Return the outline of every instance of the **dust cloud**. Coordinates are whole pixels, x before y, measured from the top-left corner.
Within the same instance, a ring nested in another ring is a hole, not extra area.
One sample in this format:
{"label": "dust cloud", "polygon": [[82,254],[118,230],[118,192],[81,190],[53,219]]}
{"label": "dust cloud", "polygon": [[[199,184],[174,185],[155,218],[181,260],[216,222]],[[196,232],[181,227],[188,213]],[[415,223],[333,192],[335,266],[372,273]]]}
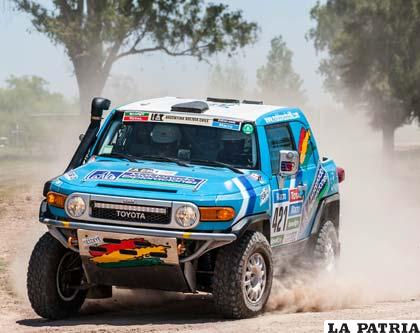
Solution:
{"label": "dust cloud", "polygon": [[346,180],[340,185],[341,197],[341,257],[338,270],[334,276],[321,276],[315,277],[302,272],[297,272],[285,279],[278,279],[274,282],[273,291],[267,306],[267,310],[278,310],[286,312],[325,311],[358,306],[381,301],[390,301],[415,298],[420,292],[419,276],[420,268],[416,261],[420,254],[420,241],[418,235],[420,180],[420,151],[416,146],[420,141],[419,130],[412,126],[399,129],[396,134],[396,154],[392,157],[384,157],[382,153],[381,134],[372,131],[365,116],[361,113],[348,113],[341,109],[324,111],[320,115],[309,117],[314,119],[314,133],[321,155],[333,158],[346,172]]}
{"label": "dust cloud", "polygon": [[[285,312],[324,311],[357,306],[380,301],[407,299],[418,296],[420,290],[419,279],[420,267],[415,260],[420,254],[420,243],[418,235],[418,218],[420,211],[418,200],[420,189],[420,151],[410,144],[420,141],[417,132],[401,129],[397,134],[397,152],[392,159],[383,159],[380,133],[373,132],[363,114],[347,112],[329,107],[310,112],[308,117],[312,125],[321,155],[330,157],[346,170],[346,180],[340,185],[341,197],[341,259],[339,269],[335,276],[317,277],[296,272],[287,278],[275,280],[267,309]],[[77,134],[84,131],[87,121],[83,124],[68,125],[66,135],[51,137],[51,142],[60,146],[53,153],[62,152],[62,156],[55,155],[52,160],[50,151],[48,157],[34,160],[33,178],[29,180],[38,193],[33,195],[37,201],[45,180],[62,173],[77,145]],[[179,301],[186,300],[185,296],[171,293],[135,292],[117,290],[114,300],[89,302],[88,309],[118,310],[140,305],[162,304],[169,300]],[[33,246],[44,230],[41,225],[35,224],[25,232],[23,244],[11,265],[13,288],[19,296],[26,299],[26,269]],[[38,204],[33,204],[31,215],[31,219],[36,220]],[[209,90],[208,95],[214,95]]]}

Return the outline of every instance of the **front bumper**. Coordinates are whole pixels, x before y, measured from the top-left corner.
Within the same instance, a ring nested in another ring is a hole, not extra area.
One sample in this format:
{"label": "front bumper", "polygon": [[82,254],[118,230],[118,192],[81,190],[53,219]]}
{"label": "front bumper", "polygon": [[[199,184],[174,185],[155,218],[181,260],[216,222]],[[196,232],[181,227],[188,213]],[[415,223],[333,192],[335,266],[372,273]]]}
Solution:
{"label": "front bumper", "polygon": [[118,225],[114,225],[94,223],[67,221],[41,217],[40,222],[52,227],[68,229],[81,229],[94,231],[98,231],[139,235],[161,237],[165,237],[183,239],[196,240],[211,241],[232,242],[236,240],[237,236],[232,233],[213,233],[177,231],[170,230],[150,229],[135,227],[130,227]]}
{"label": "front bumper", "polygon": [[189,256],[181,258],[176,257],[176,262],[170,262],[163,265],[159,265],[132,267],[118,267],[114,268],[102,267],[92,262],[86,254],[86,250],[79,241],[80,250],[70,247],[72,250],[80,252],[85,272],[89,283],[95,285],[110,285],[137,288],[157,289],[173,291],[196,292],[195,270],[191,261],[199,257],[207,251],[230,243],[236,240],[237,236],[231,233],[211,233],[162,230],[140,228],[115,225],[67,221],[49,218],[41,217],[40,222],[48,226],[50,233],[66,247],[70,246],[60,229],[76,230],[80,239],[82,233],[89,236],[107,234],[102,238],[133,239],[139,237],[155,237],[166,242],[173,240],[176,245],[176,239],[184,239],[198,241],[199,247]]}

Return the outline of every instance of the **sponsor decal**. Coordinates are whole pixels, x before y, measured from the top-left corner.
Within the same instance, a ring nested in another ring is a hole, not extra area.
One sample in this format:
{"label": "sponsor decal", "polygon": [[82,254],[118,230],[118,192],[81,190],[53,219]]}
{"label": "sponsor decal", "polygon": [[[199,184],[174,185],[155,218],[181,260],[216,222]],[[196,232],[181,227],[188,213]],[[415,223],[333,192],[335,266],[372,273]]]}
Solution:
{"label": "sponsor decal", "polygon": [[136,172],[146,174],[150,174],[163,175],[172,176],[177,174],[177,171],[164,170],[148,168],[131,168],[127,171],[132,172]]}
{"label": "sponsor decal", "polygon": [[269,197],[269,192],[268,187],[266,187],[261,191],[260,198],[260,206],[261,206],[267,202]]}
{"label": "sponsor decal", "polygon": [[420,333],[420,320],[324,320],[324,333]]}
{"label": "sponsor decal", "polygon": [[293,232],[293,233],[284,234],[283,240],[283,244],[285,244],[293,242],[297,239],[297,232]]}
{"label": "sponsor decal", "polygon": [[256,173],[252,173],[248,175],[256,181],[260,182],[262,180],[262,176],[260,174]]}
{"label": "sponsor decal", "polygon": [[188,187],[195,187],[199,186],[207,180],[199,178],[192,177],[164,175],[149,173],[142,173],[127,171],[119,176],[118,180],[130,182],[140,183],[147,184],[147,183],[154,184],[158,183],[166,185],[174,185]]}
{"label": "sponsor decal", "polygon": [[287,189],[277,189],[279,190],[275,190],[272,192],[273,196],[273,202],[276,203],[281,203],[289,201],[289,190]]}
{"label": "sponsor decal", "polygon": [[53,182],[55,184],[53,185],[60,186],[64,183],[58,178]]}
{"label": "sponsor decal", "polygon": [[85,245],[90,246],[94,246],[103,243],[103,241],[101,237],[99,236],[90,236],[92,237],[88,237],[82,238],[82,241]]}
{"label": "sponsor decal", "polygon": [[308,197],[308,200],[309,204],[313,204],[315,200],[320,198],[323,194],[324,190],[327,188],[328,178],[326,171],[321,167],[320,167],[316,176],[316,179],[310,193]]}
{"label": "sponsor decal", "polygon": [[129,111],[131,112],[125,111],[123,117],[123,122],[131,122],[148,121],[149,119],[149,112],[143,112]]}
{"label": "sponsor decal", "polygon": [[72,170],[69,171],[63,175],[67,180],[74,180],[78,178],[78,175]]}
{"label": "sponsor decal", "polygon": [[271,239],[271,246],[273,247],[281,245],[283,242],[284,235],[281,235],[273,237]]}
{"label": "sponsor decal", "polygon": [[298,189],[296,188],[290,190],[290,202],[302,201],[300,200],[302,200],[302,197],[301,197]]}
{"label": "sponsor decal", "polygon": [[286,230],[289,230],[294,229],[299,227],[300,223],[300,221],[301,217],[299,216],[297,217],[293,217],[288,219],[286,227]]}
{"label": "sponsor decal", "polygon": [[233,130],[238,131],[240,130],[241,122],[233,120],[226,119],[220,118],[217,118],[213,119],[212,127],[216,127],[220,128]]}
{"label": "sponsor decal", "polygon": [[150,113],[149,119],[150,121],[154,121],[159,122],[164,120],[164,114],[156,113],[152,113],[151,115]]}
{"label": "sponsor decal", "polygon": [[89,248],[90,261],[95,262],[98,266],[110,268],[142,266],[160,265],[164,263],[163,258],[167,258],[167,252],[170,247],[166,244],[154,244],[142,238],[122,240],[118,243],[104,244],[94,246],[94,248]]}
{"label": "sponsor decal", "polygon": [[300,164],[302,165],[306,165],[312,155],[312,146],[310,143],[310,138],[311,134],[309,129],[304,129],[306,128],[302,127],[300,132],[298,148],[298,151],[300,155]]}
{"label": "sponsor decal", "polygon": [[254,126],[251,124],[247,123],[243,125],[242,130],[243,133],[248,135],[253,133],[254,131]]}
{"label": "sponsor decal", "polygon": [[288,111],[289,112],[285,113],[276,114],[272,116],[265,117],[264,119],[267,124],[269,124],[277,122],[293,120],[300,118],[300,116],[298,112],[294,112]]}
{"label": "sponsor decal", "polygon": [[302,202],[298,203],[292,204],[289,206],[289,216],[293,216],[300,215],[302,212]]}
{"label": "sponsor decal", "polygon": [[241,122],[234,120],[222,118],[217,118],[203,117],[188,115],[182,115],[170,113],[137,112],[131,111],[125,111],[123,117],[123,122],[142,122],[146,121],[155,122],[165,122],[181,124],[198,125],[205,126],[214,127],[238,131],[240,131],[241,127]]}
{"label": "sponsor decal", "polygon": [[315,208],[316,204],[323,195],[328,188],[328,177],[327,172],[323,168],[321,164],[319,164],[316,174],[315,179],[307,198],[304,203],[302,215],[303,216],[302,221],[300,232],[304,233],[306,229],[309,224]]}
{"label": "sponsor decal", "polygon": [[153,185],[154,184],[170,185],[174,186],[198,189],[203,184],[208,180],[206,179],[174,175],[172,171],[149,169],[142,169],[132,168],[125,171],[119,171],[97,170],[93,171],[86,176],[84,180],[91,181],[122,181]]}
{"label": "sponsor decal", "polygon": [[105,145],[102,149],[101,154],[107,154],[112,153],[113,147],[113,145]]}
{"label": "sponsor decal", "polygon": [[85,177],[84,180],[92,181],[97,180],[97,181],[101,180],[114,181],[124,172],[118,171],[98,170],[94,170]]}
{"label": "sponsor decal", "polygon": [[168,121],[174,123],[197,125],[197,124],[202,125],[212,126],[212,119],[210,118],[201,117],[186,115],[165,114],[162,120],[163,121]]}

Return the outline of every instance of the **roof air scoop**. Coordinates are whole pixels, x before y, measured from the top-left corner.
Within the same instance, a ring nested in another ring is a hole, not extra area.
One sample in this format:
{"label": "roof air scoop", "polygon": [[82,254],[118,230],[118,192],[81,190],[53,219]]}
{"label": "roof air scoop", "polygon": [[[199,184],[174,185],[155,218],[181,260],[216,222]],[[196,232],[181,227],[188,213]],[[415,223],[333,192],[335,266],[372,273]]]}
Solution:
{"label": "roof air scoop", "polygon": [[241,101],[237,99],[223,98],[207,97],[207,101],[219,103],[226,103],[239,104],[240,102]]}
{"label": "roof air scoop", "polygon": [[243,100],[242,103],[245,104],[261,105],[263,105],[263,101],[246,100],[245,100]]}
{"label": "roof air scoop", "polygon": [[209,108],[208,104],[202,101],[192,101],[194,102],[189,102],[176,104],[171,107],[171,111],[183,112],[202,113],[207,110],[209,109]]}

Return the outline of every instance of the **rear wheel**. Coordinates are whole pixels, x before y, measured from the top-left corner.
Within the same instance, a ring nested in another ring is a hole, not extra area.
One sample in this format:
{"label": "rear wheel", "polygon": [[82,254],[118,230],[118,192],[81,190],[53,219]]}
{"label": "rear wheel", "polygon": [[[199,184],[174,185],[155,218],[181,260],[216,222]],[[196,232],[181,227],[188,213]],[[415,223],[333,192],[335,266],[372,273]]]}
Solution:
{"label": "rear wheel", "polygon": [[322,226],[318,234],[315,244],[313,255],[315,269],[321,272],[331,273],[335,272],[337,267],[340,251],[340,247],[338,239],[338,235],[336,229],[334,225],[331,221],[326,221]]}
{"label": "rear wheel", "polygon": [[73,315],[78,312],[84,301],[86,296],[86,291],[80,289],[84,277],[80,254],[65,248],[53,237],[48,232],[40,238],[33,251],[30,259],[27,276],[27,287],[29,300],[35,312],[42,317],[50,319],[58,319],[67,317]]}
{"label": "rear wheel", "polygon": [[273,274],[273,268],[270,245],[264,236],[258,232],[247,232],[242,238],[234,243],[224,247],[219,251],[215,266],[213,286],[213,295],[216,307],[225,318],[233,318],[238,319],[251,317],[260,313],[265,305],[271,290]]}

